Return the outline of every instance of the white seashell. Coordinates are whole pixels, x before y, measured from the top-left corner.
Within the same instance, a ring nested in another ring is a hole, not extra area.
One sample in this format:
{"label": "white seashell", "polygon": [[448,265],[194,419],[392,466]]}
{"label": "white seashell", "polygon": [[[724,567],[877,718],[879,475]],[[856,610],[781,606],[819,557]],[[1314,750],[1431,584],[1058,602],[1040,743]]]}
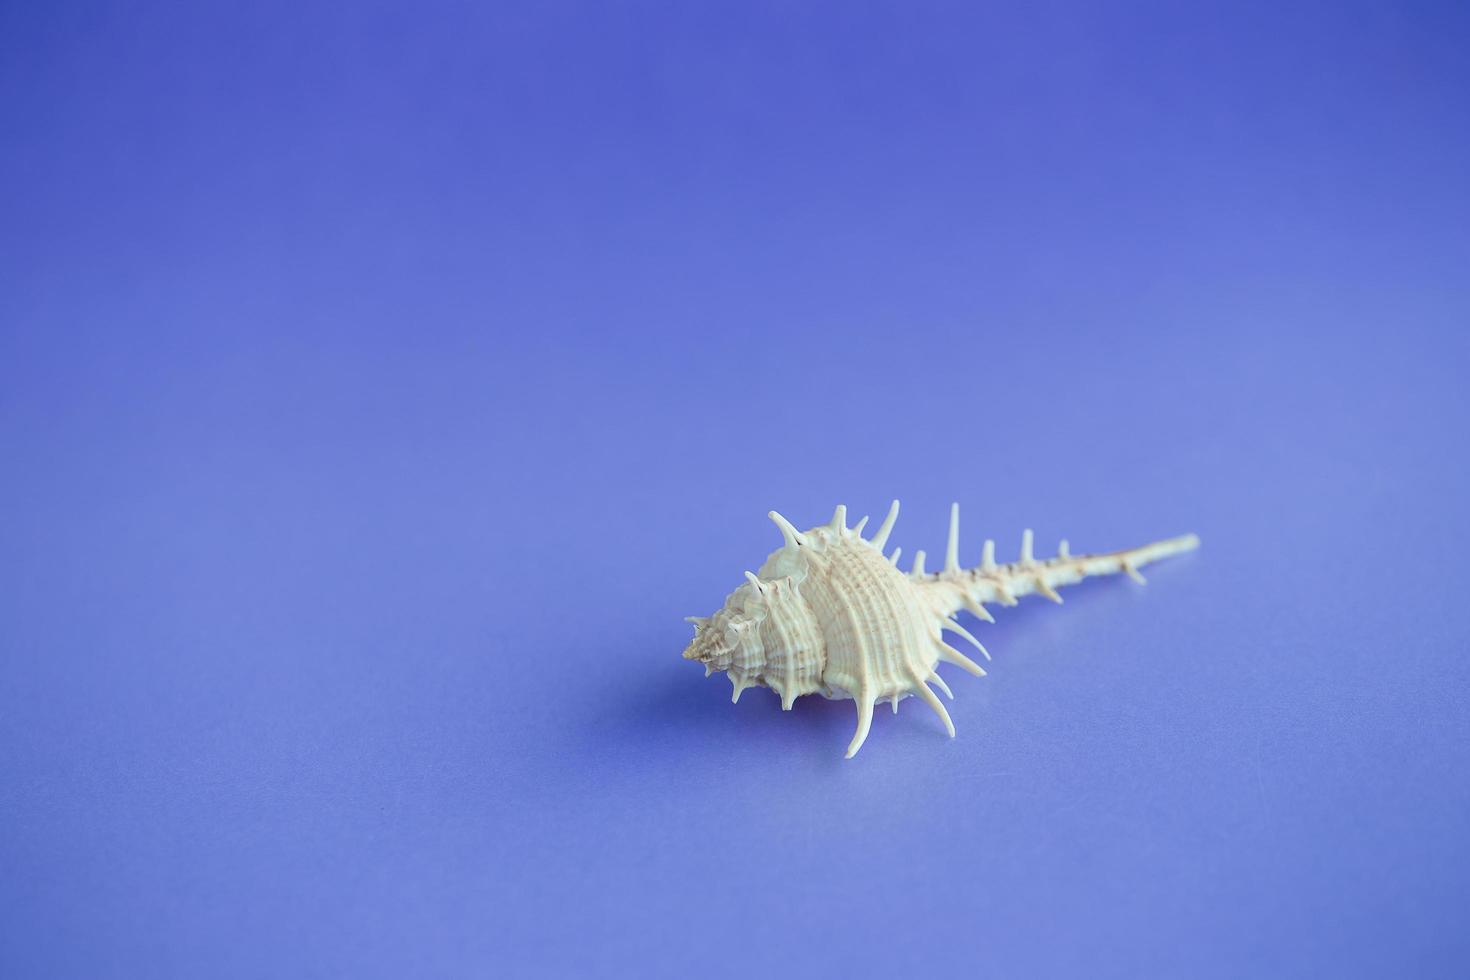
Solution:
{"label": "white seashell", "polygon": [[983,677],[984,669],[942,640],[945,630],[973,644],[988,662],[990,655],[953,617],[963,608],[992,623],[986,604],[1016,605],[1019,597],[1036,592],[1060,604],[1056,588],[1090,576],[1124,572],[1141,584],[1140,566],[1199,546],[1193,533],[1122,552],[1073,556],[1064,540],[1055,558],[1034,559],[1032,530],[1024,530],[1019,560],[1005,565],[994,562],[994,541],[986,540],[980,566],[962,570],[958,560],[958,504],[953,505],[943,572],[926,573],[924,551],[916,552],[910,574],[897,570],[898,548],[889,559],[882,554],[899,512],[897,499],[871,540],[860,536],[868,518],[847,529],[845,506],[839,504],[830,523],[801,532],[775,510],[768,513],[783,535],[783,546],[770,554],[757,573],[746,572],[746,582],[728,596],[723,607],[709,618],[690,617],[696,635],[682,656],[705,664],[706,674],[724,670],[732,681],[734,702],[748,686],[768,686],[781,698],[782,710],[789,710],[797,697],[814,692],[830,699],[852,698],[857,702],[858,722],[846,755],[853,758],[868,736],[875,702],[888,700],[896,714],[899,700],[914,694],[926,702],[954,737],[954,725],[930,684],[954,698],[935,668],[941,660]]}

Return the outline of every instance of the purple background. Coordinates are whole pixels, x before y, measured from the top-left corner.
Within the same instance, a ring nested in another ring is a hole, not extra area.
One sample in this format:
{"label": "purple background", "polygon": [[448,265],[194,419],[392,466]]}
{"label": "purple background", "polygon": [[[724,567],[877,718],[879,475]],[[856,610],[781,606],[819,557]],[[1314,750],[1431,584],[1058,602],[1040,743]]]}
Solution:
{"label": "purple background", "polygon": [[[724,5],[2,5],[0,22],[0,973],[7,977],[766,975],[1464,975],[1470,970],[1470,780],[1467,424],[1470,420],[1470,19],[1463,4],[1030,4],[1024,14],[937,5]],[[840,502],[879,515],[893,495],[906,505],[891,543],[941,551],[949,501],[963,504],[967,563],[989,534],[1013,557],[1022,527],[1096,551],[1197,530],[1203,550],[1152,568],[1147,589],[1114,579],[1070,589],[1065,608],[1033,599],[977,630],[997,657],[982,681],[951,671],[955,741],[920,704],[880,713],[861,756],[844,762],[854,707],[806,698],[789,714],[680,660],[689,614],[709,614],[779,540],[768,507],[809,527]]]}

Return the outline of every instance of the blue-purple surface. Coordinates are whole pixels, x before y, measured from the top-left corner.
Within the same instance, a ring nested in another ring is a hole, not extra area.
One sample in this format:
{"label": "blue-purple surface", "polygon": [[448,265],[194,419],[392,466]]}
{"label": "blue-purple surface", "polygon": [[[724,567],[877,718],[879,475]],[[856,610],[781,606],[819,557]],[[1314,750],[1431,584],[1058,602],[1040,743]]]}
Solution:
{"label": "blue-purple surface", "polygon": [[[9,977],[814,976],[1464,976],[1470,969],[1470,641],[1467,550],[1470,438],[1470,23],[1462,5],[1039,5],[1022,14],[910,5],[325,6],[5,4],[0,16],[0,972]],[[891,543],[939,550],[951,499],[965,509],[964,559],[976,563],[983,536],[1097,551],[1196,530],[1202,550],[1151,568],[1148,588],[1113,579],[1070,590],[1061,609],[1035,599],[976,629],[997,657],[987,679],[951,673],[955,741],[920,704],[880,713],[862,754],[845,763],[853,705],[806,698],[788,715],[762,690],[729,704],[729,685],[680,660],[689,614],[708,614],[779,539],[766,509],[812,525],[839,503],[878,513],[897,495],[906,505]]]}

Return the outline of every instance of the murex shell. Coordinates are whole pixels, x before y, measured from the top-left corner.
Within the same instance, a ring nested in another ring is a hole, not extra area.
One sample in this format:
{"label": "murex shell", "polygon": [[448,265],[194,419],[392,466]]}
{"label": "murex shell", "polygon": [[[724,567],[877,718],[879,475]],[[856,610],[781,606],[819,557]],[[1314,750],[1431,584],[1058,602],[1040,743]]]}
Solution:
{"label": "murex shell", "polygon": [[802,532],[774,510],[768,514],[783,534],[783,543],[709,618],[690,617],[696,635],[682,656],[705,664],[707,674],[726,670],[733,686],[732,702],[749,686],[768,686],[780,697],[782,710],[790,710],[795,699],[806,694],[856,701],[859,720],[846,757],[853,758],[868,736],[875,703],[887,699],[896,714],[900,700],[911,695],[924,699],[954,737],[954,725],[929,684],[954,697],[935,669],[941,660],[983,677],[984,669],[942,639],[946,630],[974,645],[988,662],[990,654],[954,617],[963,608],[993,623],[985,603],[1016,604],[1020,596],[1036,592],[1060,604],[1056,588],[1095,575],[1123,572],[1142,583],[1138,568],[1151,561],[1196,548],[1200,539],[1191,534],[1116,553],[1072,556],[1064,540],[1056,557],[1037,561],[1032,554],[1032,531],[1024,531],[1019,560],[1002,565],[994,561],[994,542],[986,540],[981,565],[963,570],[958,563],[958,504],[953,504],[944,570],[926,574],[924,551],[917,552],[909,574],[896,568],[901,548],[885,558],[883,551],[900,509],[896,500],[871,540],[861,537],[868,518],[846,528],[846,507],[839,504],[830,523]]}

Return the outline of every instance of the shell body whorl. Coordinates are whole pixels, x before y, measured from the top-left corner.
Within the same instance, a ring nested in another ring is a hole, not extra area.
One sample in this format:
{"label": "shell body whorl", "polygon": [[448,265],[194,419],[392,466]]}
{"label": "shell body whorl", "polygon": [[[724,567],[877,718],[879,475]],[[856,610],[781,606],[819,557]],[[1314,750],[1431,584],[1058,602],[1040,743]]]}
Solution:
{"label": "shell body whorl", "polygon": [[823,641],[825,655],[822,671],[823,684],[839,696],[850,696],[857,700],[879,700],[911,691],[914,684],[928,678],[938,658],[928,627],[937,624],[937,616],[923,611],[912,584],[872,546],[851,532],[832,534],[824,531],[809,536],[802,552],[810,571],[801,591]]}
{"label": "shell body whorl", "polygon": [[846,508],[839,505],[830,523],[802,532],[774,511],[769,515],[783,534],[783,545],[726,598],[724,606],[709,618],[691,617],[696,634],[683,656],[705,664],[706,672],[727,671],[736,701],[748,686],[768,686],[780,697],[783,711],[805,693],[856,701],[859,724],[846,753],[850,759],[867,738],[875,702],[888,700],[896,713],[899,701],[911,694],[924,699],[954,737],[954,726],[930,684],[953,696],[935,669],[941,659],[983,677],[980,666],[944,642],[941,631],[950,631],[974,644],[988,660],[990,654],[951,617],[963,607],[987,619],[985,602],[1015,603],[1017,597],[1034,591],[1060,602],[1054,588],[1088,576],[1124,570],[1136,578],[1138,565],[1198,545],[1193,535],[1123,552],[1072,557],[1064,544],[1058,557],[1038,562],[1031,556],[1030,531],[1024,536],[1021,561],[1001,566],[993,562],[993,543],[987,542],[984,562],[972,571],[958,568],[958,507],[952,507],[950,537],[944,572],[931,575],[924,571],[924,552],[916,553],[913,572],[905,574],[882,551],[899,511],[896,500],[871,540],[861,537],[866,518],[853,529],[846,528]]}

